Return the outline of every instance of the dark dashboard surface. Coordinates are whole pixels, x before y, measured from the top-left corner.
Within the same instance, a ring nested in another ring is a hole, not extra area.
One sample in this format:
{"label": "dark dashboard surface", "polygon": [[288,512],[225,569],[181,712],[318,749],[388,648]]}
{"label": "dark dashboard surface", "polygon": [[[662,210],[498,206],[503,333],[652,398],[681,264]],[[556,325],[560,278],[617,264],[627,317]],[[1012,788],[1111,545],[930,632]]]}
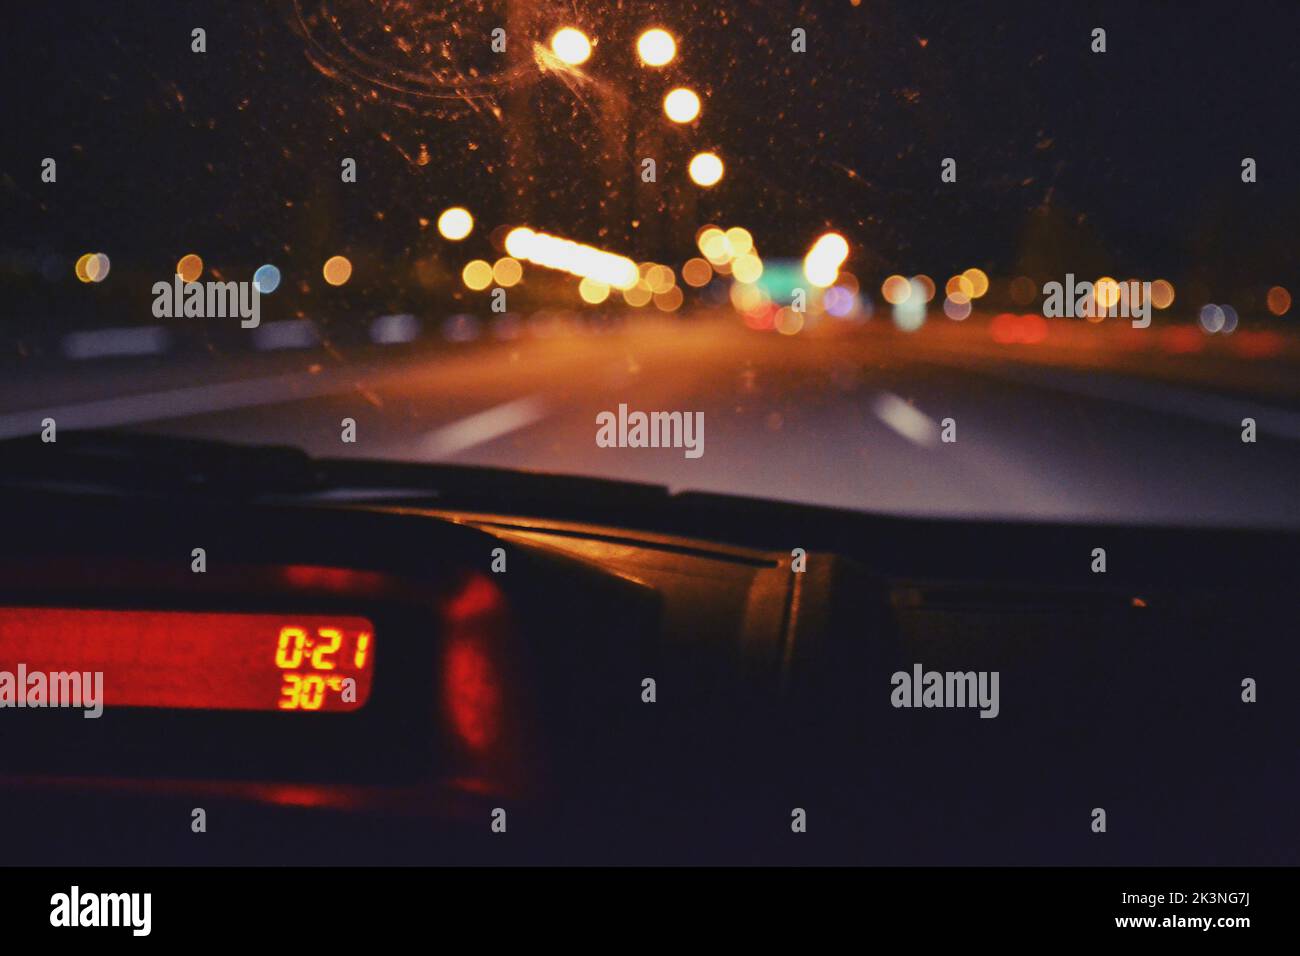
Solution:
{"label": "dark dashboard surface", "polygon": [[[208,496],[157,489],[13,488],[0,505],[0,606],[360,614],[376,623],[373,696],[356,713],[287,714],[111,707],[96,721],[58,710],[7,710],[0,763],[0,839],[13,862],[134,863],[652,862],[1037,863],[1295,863],[1296,703],[1288,685],[1300,662],[1291,634],[1300,541],[1286,533],[920,521],[591,483],[584,500],[531,500],[506,508],[490,472],[428,494]],[[896,684],[930,672],[997,675],[992,698],[935,708]],[[1096,807],[1129,833],[1122,846],[1095,839],[1086,822]],[[627,513],[633,500],[642,530],[601,523],[601,511]],[[792,842],[790,820],[802,811],[808,839]],[[203,809],[207,832],[192,830],[195,809]],[[1095,548],[1106,550],[1106,571],[1095,572]]]}

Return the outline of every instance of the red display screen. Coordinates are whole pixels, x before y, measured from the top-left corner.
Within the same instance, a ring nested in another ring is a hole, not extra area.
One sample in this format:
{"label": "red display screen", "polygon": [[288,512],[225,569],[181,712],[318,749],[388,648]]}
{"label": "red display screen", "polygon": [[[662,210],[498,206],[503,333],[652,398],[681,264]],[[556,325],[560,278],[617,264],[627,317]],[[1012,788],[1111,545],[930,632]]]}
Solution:
{"label": "red display screen", "polygon": [[298,712],[339,712],[360,709],[369,699],[373,677],[374,633],[371,621],[354,616],[153,611],[84,610],[0,607],[0,671],[34,673],[103,672],[103,706]]}

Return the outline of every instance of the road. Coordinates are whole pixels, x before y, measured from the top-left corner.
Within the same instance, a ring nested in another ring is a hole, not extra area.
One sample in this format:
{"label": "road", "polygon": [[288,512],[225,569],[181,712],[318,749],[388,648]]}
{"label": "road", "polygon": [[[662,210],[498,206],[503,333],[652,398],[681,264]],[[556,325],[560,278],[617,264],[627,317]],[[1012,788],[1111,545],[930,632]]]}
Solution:
{"label": "road", "polygon": [[[1230,364],[1236,386],[1206,391],[1194,382],[1216,368],[1207,356],[1174,356],[1084,349],[1056,330],[1042,345],[992,346],[975,319],[960,329],[906,335],[878,321],[859,328],[790,337],[746,330],[733,315],[690,319],[639,318],[603,332],[529,328],[513,340],[435,341],[388,347],[56,362],[14,370],[0,386],[0,436],[36,431],[47,414],[63,429],[125,425],[160,433],[260,443],[292,443],[316,455],[459,462],[613,478],[891,513],[1247,526],[1300,526],[1300,408],[1292,369],[1264,362]],[[598,413],[630,410],[703,412],[703,455],[689,459],[682,448],[601,448],[596,441]],[[1242,442],[1242,417],[1256,418],[1258,441]],[[356,442],[342,441],[343,419],[356,420]],[[956,441],[941,441],[942,420],[953,419]]]}

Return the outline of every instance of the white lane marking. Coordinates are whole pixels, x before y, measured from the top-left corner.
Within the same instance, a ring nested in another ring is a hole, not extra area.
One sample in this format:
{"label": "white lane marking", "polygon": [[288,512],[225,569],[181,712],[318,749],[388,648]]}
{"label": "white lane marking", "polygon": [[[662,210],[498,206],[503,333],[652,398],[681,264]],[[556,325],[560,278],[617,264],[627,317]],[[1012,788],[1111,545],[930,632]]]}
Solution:
{"label": "white lane marking", "polygon": [[60,340],[64,355],[72,359],[90,359],[104,357],[161,354],[171,346],[171,334],[169,330],[160,326],[111,328],[68,333]]}
{"label": "white lane marking", "polygon": [[893,393],[882,390],[873,400],[872,409],[877,418],[901,436],[921,447],[932,448],[938,444],[940,431],[939,426],[927,416]]}
{"label": "white lane marking", "polygon": [[479,412],[430,432],[421,442],[421,449],[425,454],[437,458],[451,456],[533,424],[546,416],[546,407],[540,396],[533,395],[511,401]]}
{"label": "white lane marking", "polygon": [[12,437],[40,432],[42,418],[53,418],[60,429],[103,428],[165,420],[241,408],[307,399],[350,390],[353,386],[352,380],[302,373],[292,373],[284,375],[243,380],[10,413],[0,415],[0,438]]}
{"label": "white lane marking", "polygon": [[379,316],[370,323],[369,335],[372,342],[385,345],[410,343],[419,337],[421,328],[419,320],[413,314],[404,313]]}
{"label": "white lane marking", "polygon": [[255,348],[262,351],[312,348],[320,344],[320,335],[314,323],[308,319],[295,319],[291,320],[281,320],[262,323],[253,330],[252,340]]}

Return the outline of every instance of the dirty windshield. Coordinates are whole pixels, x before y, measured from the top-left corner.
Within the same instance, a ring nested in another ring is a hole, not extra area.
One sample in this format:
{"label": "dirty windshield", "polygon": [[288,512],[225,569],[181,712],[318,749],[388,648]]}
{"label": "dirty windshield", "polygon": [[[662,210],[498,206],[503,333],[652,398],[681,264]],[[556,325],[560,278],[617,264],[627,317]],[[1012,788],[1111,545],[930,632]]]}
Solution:
{"label": "dirty windshield", "polygon": [[287,0],[278,3],[33,3],[8,19],[0,176],[0,438],[106,428],[302,448],[313,455],[464,464],[591,476],[892,514],[1282,526],[1300,522],[1300,340],[1297,324],[1300,135],[1293,113],[1300,72],[1295,3],[1254,3],[1237,15],[1203,5],[926,3],[867,0],[658,2]]}

